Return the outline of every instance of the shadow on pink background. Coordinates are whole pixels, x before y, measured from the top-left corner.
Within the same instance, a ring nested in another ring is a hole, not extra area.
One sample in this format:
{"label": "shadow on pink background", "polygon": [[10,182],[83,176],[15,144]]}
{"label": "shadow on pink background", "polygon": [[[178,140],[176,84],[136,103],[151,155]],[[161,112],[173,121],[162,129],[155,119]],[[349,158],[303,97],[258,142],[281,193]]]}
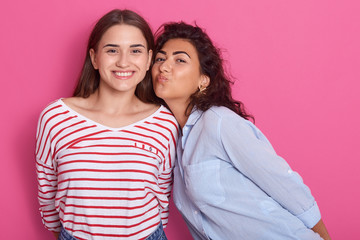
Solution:
{"label": "shadow on pink background", "polygon": [[[245,103],[249,111],[255,115],[257,125],[268,137],[279,154],[287,160],[294,170],[299,172],[317,200],[325,223],[333,239],[356,239],[358,233],[360,166],[359,140],[360,136],[360,69],[360,7],[357,1],[331,1],[241,0],[225,1],[198,0],[171,1],[151,0],[114,1],[77,0],[49,1],[42,0],[26,1],[14,0],[0,3],[0,21],[1,101],[2,105],[1,130],[1,148],[2,164],[0,176],[2,193],[0,206],[1,224],[0,239],[27,239],[32,240],[53,239],[42,225],[38,211],[34,161],[35,130],[40,111],[51,101],[58,98],[70,96],[83,61],[86,42],[90,31],[97,19],[113,8],[128,8],[136,11],[145,17],[156,31],[162,22],[183,20],[190,23],[196,22],[206,29],[218,47],[225,50],[224,57],[229,64],[229,69],[236,79],[233,89],[234,95]],[[192,239],[178,211],[172,205],[169,223],[166,232],[169,240]]]}

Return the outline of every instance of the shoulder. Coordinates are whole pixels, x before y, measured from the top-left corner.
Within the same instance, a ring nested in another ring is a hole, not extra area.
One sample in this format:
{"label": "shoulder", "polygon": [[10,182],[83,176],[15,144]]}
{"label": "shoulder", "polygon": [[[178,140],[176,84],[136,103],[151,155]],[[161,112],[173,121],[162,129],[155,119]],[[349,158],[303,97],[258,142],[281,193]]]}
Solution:
{"label": "shoulder", "polygon": [[51,127],[58,123],[59,122],[72,116],[76,115],[63,101],[63,99],[57,99],[50,103],[44,108],[40,114],[38,121],[38,125],[42,127]]}
{"label": "shoulder", "polygon": [[161,105],[158,110],[157,113],[157,117],[161,117],[169,121],[171,121],[177,123],[175,118],[172,112],[167,108],[165,106]]}
{"label": "shoulder", "polygon": [[47,115],[51,115],[59,111],[63,106],[62,100],[60,99],[56,99],[58,100],[55,100],[46,105],[46,106],[42,111],[41,110],[40,117],[43,117]]}
{"label": "shoulder", "polygon": [[242,118],[240,116],[228,108],[223,106],[213,106],[206,111],[204,113],[205,116],[211,116],[216,117],[221,119],[222,118],[227,118],[238,117]]}
{"label": "shoulder", "polygon": [[55,123],[57,116],[61,115],[62,112],[66,112],[66,108],[65,110],[62,102],[60,98],[50,103],[44,108],[40,114],[38,121],[38,126],[37,135],[39,135],[41,130],[42,131],[49,131],[51,128]]}
{"label": "shoulder", "polygon": [[[233,111],[226,107],[220,106],[214,106],[204,112],[202,117],[203,121],[213,126],[213,128],[216,127],[218,131],[223,133],[225,132],[235,134],[246,135],[250,134],[259,137],[262,135],[261,131],[250,121],[242,117]],[[216,126],[213,125],[216,124]]]}
{"label": "shoulder", "polygon": [[60,101],[64,104],[70,108],[75,110],[76,111],[86,110],[89,109],[90,96],[89,98],[77,97],[70,97],[68,98],[62,98]]}
{"label": "shoulder", "polygon": [[163,125],[168,127],[172,129],[176,129],[176,131],[179,131],[179,127],[177,122],[174,116],[171,111],[167,108],[165,106],[161,105],[154,115],[153,118],[153,119]]}
{"label": "shoulder", "polygon": [[203,113],[201,117],[202,121],[211,123],[217,123],[222,125],[224,124],[229,125],[240,124],[244,124],[246,125],[250,122],[233,111],[226,107],[220,106],[214,106],[203,112]]}

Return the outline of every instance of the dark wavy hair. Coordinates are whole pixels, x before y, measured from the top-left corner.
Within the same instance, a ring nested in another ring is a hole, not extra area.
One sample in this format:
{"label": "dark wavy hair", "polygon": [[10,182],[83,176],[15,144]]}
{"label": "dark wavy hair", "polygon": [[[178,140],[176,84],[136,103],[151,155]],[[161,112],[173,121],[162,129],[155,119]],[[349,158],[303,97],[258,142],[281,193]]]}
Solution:
{"label": "dark wavy hair", "polygon": [[[73,94],[73,96],[86,98],[96,91],[99,86],[100,78],[99,72],[93,67],[89,53],[90,49],[94,49],[95,53],[97,51],[99,42],[106,31],[112,26],[120,24],[124,24],[133,26],[139,29],[142,33],[146,41],[148,50],[154,50],[154,37],[151,28],[144,18],[130,10],[124,10],[114,9],[106,14],[98,20],[91,33],[88,42],[86,56],[78,82]],[[136,86],[135,95],[144,102],[154,102],[157,98],[152,88],[151,73],[148,70],[143,80]]]}
{"label": "dark wavy hair", "polygon": [[233,99],[231,92],[231,85],[234,83],[224,70],[223,60],[221,56],[221,52],[213,43],[205,31],[196,25],[194,26],[181,22],[170,22],[162,25],[155,34],[156,44],[154,55],[155,56],[165,43],[171,39],[183,39],[187,40],[196,48],[200,64],[200,72],[210,78],[210,85],[203,91],[197,91],[192,95],[185,114],[188,115],[190,110],[194,107],[200,110],[205,111],[214,106],[224,106],[232,110],[245,119],[250,119],[254,121],[254,117],[246,112],[244,105],[242,102]]}

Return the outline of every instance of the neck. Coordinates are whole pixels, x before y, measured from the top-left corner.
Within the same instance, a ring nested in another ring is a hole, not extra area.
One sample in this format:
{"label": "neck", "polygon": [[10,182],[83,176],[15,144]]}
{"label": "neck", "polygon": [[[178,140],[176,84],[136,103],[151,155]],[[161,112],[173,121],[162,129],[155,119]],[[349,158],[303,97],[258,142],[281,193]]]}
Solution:
{"label": "neck", "polygon": [[102,91],[102,89],[100,85],[99,87],[95,93],[90,96],[91,101],[94,107],[102,110],[109,113],[109,114],[124,113],[131,111],[132,111],[142,102],[135,96],[134,92],[117,92]]}
{"label": "neck", "polygon": [[186,122],[187,121],[189,116],[186,115],[186,109],[188,105],[188,104],[181,103],[177,102],[166,102],[169,107],[174,115],[181,128],[181,129],[185,126]]}

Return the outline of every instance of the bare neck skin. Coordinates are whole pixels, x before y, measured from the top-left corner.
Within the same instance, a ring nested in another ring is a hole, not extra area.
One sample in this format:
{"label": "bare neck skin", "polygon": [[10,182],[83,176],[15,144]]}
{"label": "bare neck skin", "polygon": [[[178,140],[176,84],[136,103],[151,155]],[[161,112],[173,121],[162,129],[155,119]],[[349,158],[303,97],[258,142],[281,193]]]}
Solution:
{"label": "bare neck skin", "polygon": [[159,106],[152,104],[145,103],[138,99],[133,92],[103,91],[101,85],[96,91],[87,98],[75,97],[64,99],[64,103],[87,118],[106,126],[113,128],[118,128],[132,124],[149,116],[157,110]]}
{"label": "bare neck skin", "polygon": [[[169,107],[174,115],[181,128],[182,129],[185,125],[189,117],[185,113],[186,109],[188,105],[188,102],[183,103],[185,102],[173,101],[168,101],[166,102]],[[191,108],[190,111],[191,113]]]}
{"label": "bare neck skin", "polygon": [[135,95],[134,92],[126,92],[108,91],[104,91],[101,86],[89,97],[87,102],[89,107],[95,111],[100,111],[106,114],[115,116],[127,115],[135,112],[139,110],[138,108],[145,104],[139,100]]}

